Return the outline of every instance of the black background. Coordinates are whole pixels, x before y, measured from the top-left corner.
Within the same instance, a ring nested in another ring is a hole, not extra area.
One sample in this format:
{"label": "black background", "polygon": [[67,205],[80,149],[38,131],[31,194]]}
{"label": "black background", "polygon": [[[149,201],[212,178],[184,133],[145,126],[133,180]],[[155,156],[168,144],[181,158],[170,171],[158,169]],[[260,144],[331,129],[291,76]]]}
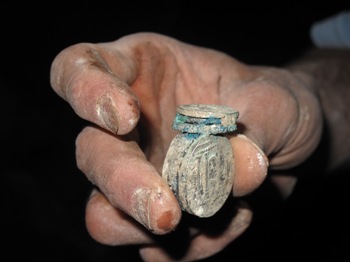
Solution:
{"label": "black background", "polygon": [[[12,260],[21,258],[51,261],[64,261],[76,259],[80,261],[127,261],[139,261],[136,247],[111,247],[100,245],[90,238],[84,225],[84,209],[91,185],[75,165],[74,150],[75,137],[86,123],[77,117],[69,106],[51,90],[49,79],[50,64],[57,53],[69,45],[81,42],[100,42],[111,41],[127,34],[143,31],[151,31],[165,34],[186,42],[221,50],[247,63],[278,66],[297,57],[310,47],[309,30],[312,23],[349,8],[348,1],[336,1],[311,4],[280,1],[273,4],[231,1],[224,3],[217,1],[208,4],[179,1],[165,4],[140,4],[132,1],[128,4],[95,2],[76,5],[72,3],[21,4],[17,2],[8,3],[4,1],[2,5],[0,21],[1,53],[0,83],[1,89],[1,194],[1,255]],[[350,231],[348,210],[350,197],[349,188],[349,168],[345,167],[330,178],[318,180],[315,174],[303,179],[290,199],[281,205],[269,202],[269,198],[259,191],[252,197],[262,202],[255,207],[257,211],[250,229],[221,253],[207,261],[216,261],[264,259],[285,260],[303,258],[330,258],[349,257]]]}

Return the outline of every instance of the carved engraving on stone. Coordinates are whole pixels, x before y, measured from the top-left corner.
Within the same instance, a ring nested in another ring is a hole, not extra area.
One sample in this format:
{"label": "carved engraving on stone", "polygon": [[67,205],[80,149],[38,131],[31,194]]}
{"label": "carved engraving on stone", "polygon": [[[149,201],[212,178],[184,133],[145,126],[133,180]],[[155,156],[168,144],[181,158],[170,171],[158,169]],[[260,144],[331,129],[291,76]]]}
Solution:
{"label": "carved engraving on stone", "polygon": [[[182,132],[177,134],[171,143],[166,156],[163,167],[162,176],[167,182],[174,193],[182,209],[191,214],[201,217],[209,217],[215,214],[224,204],[231,192],[234,173],[233,154],[230,142],[222,133],[229,131],[236,130],[235,121],[238,116],[238,112],[231,108],[214,105],[183,105],[178,107],[178,113],[177,117],[174,121],[176,129]],[[225,127],[221,121],[226,118],[230,120],[225,122]],[[216,125],[216,128],[208,127],[214,125]]]}

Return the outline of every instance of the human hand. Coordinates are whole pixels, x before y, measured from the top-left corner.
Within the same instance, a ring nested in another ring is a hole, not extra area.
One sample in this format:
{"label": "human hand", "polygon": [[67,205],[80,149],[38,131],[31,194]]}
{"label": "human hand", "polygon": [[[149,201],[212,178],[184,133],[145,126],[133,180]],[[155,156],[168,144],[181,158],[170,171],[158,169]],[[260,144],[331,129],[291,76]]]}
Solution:
{"label": "human hand", "polygon": [[[82,130],[76,141],[76,154],[78,167],[98,189],[93,191],[86,207],[86,224],[91,236],[99,242],[110,245],[140,244],[140,251],[144,260],[172,260],[162,243],[166,235],[179,227],[182,212],[170,188],[160,176],[165,155],[172,139],[177,134],[171,128],[178,104],[220,104],[232,107],[239,111],[238,134],[230,138],[234,156],[234,169],[233,196],[238,197],[254,191],[266,179],[268,167],[274,169],[286,169],[297,165],[306,159],[316,147],[320,139],[322,122],[318,101],[303,79],[284,70],[270,67],[248,66],[221,52],[186,44],[165,36],[151,33],[140,33],[124,37],[114,42],[97,44],[83,43],[66,48],[54,59],[51,70],[51,83],[54,90],[69,103],[78,115],[94,124]],[[227,212],[227,227],[213,237],[203,227],[189,222],[187,248],[181,260],[188,261],[210,256],[218,252],[240,235],[250,224],[252,212],[245,204],[229,207],[236,212]]]}

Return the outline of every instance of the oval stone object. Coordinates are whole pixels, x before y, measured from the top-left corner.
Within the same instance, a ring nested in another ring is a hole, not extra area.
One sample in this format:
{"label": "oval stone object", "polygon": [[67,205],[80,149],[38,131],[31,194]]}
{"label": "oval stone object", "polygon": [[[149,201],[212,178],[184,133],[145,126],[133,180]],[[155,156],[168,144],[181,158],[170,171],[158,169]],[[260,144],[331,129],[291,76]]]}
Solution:
{"label": "oval stone object", "polygon": [[[221,134],[195,133],[182,132],[176,135],[171,143],[166,156],[163,167],[162,176],[167,182],[174,193],[179,203],[182,210],[199,217],[208,217],[212,216],[219,211],[226,201],[232,190],[234,171],[232,148],[228,138]],[[232,126],[238,116],[238,112],[229,108],[222,108],[226,113],[221,113],[221,107],[202,105],[186,105],[186,107],[178,107],[178,113],[191,117],[206,118],[229,118],[228,124]],[[199,121],[191,119],[187,122],[194,124],[203,123],[202,119]],[[216,107],[220,107],[218,112],[214,112]],[[211,121],[211,123],[216,123],[216,121]],[[234,113],[234,118],[231,117]]]}

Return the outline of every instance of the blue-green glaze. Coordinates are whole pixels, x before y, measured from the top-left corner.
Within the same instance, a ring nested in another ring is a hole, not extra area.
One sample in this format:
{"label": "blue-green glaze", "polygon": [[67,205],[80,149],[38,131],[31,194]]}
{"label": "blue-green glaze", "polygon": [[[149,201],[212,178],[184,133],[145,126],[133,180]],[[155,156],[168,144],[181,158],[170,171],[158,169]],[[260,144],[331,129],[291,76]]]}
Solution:
{"label": "blue-green glaze", "polygon": [[177,113],[173,123],[173,129],[178,130],[184,133],[199,134],[222,134],[232,132],[236,130],[236,124],[227,126],[222,125],[221,119],[216,117],[200,118],[191,117],[187,116]]}

